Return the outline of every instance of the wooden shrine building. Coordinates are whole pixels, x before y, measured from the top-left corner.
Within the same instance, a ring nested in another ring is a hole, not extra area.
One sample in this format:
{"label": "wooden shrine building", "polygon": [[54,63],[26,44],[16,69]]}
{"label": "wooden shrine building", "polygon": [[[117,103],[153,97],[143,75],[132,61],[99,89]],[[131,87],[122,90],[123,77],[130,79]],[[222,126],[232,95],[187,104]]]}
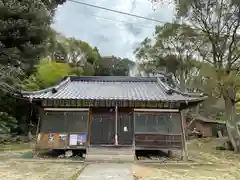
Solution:
{"label": "wooden shrine building", "polygon": [[37,142],[37,147],[41,149],[86,149],[90,147],[106,146],[108,147],[121,146],[125,147],[128,146],[137,150],[142,149],[150,150],[159,149],[171,150],[176,149],[182,150],[185,144],[184,131],[185,122],[181,115],[181,110],[189,107],[194,106],[203,101],[205,97],[181,92],[170,86],[164,76],[160,77],[125,77],[107,76],[77,77],[71,76],[65,78],[56,86],[35,92],[22,92],[22,95],[27,98],[33,103],[39,104],[40,112],[39,128]]}

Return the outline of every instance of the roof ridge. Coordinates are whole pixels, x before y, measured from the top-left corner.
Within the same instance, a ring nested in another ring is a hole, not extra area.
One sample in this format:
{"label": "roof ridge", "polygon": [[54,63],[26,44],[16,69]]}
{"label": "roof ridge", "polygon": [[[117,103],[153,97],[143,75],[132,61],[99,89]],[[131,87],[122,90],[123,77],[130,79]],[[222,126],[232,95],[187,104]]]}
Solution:
{"label": "roof ridge", "polygon": [[71,81],[87,81],[110,82],[157,82],[156,77],[139,77],[123,76],[67,76],[70,77]]}
{"label": "roof ridge", "polygon": [[183,92],[176,89],[171,88],[173,89],[172,90],[176,93],[186,96],[193,97],[202,97],[205,95],[202,93],[197,93]]}

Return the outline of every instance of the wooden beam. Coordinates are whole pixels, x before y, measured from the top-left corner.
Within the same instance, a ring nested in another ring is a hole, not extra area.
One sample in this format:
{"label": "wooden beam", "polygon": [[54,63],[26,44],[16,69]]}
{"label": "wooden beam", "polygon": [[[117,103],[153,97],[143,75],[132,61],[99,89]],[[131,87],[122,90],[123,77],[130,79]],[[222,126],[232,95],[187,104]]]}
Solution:
{"label": "wooden beam", "polygon": [[186,129],[184,124],[185,120],[185,118],[183,113],[181,110],[180,114],[181,112],[181,122],[182,136],[182,159],[185,161],[189,160],[188,159],[188,153],[187,149],[186,138],[185,129]]}
{"label": "wooden beam", "polygon": [[179,112],[179,110],[177,109],[134,109],[135,113],[136,111],[139,112]]}
{"label": "wooden beam", "polygon": [[87,111],[90,109],[88,108],[44,108],[45,111]]}
{"label": "wooden beam", "polygon": [[130,100],[102,100],[94,99],[96,100],[91,100],[85,99],[87,100],[77,99],[46,99],[42,100],[44,108],[45,107],[58,107],[56,108],[62,107],[62,108],[66,107],[70,108],[71,107],[75,108],[80,107],[84,108],[93,107],[114,107],[116,103],[117,105],[118,103],[118,107],[124,107],[143,108],[169,108],[176,109],[180,108],[180,102],[170,102],[150,101]]}

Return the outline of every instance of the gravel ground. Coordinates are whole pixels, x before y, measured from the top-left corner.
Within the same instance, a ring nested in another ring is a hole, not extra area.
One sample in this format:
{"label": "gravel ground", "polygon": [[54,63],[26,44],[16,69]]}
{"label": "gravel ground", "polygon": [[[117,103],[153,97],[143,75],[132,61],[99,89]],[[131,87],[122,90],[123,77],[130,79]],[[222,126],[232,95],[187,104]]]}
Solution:
{"label": "gravel ground", "polygon": [[[195,165],[186,166],[182,165],[167,166],[159,165],[151,165],[145,166],[141,165],[133,165],[133,173],[135,174],[136,180],[240,180],[240,154],[236,154],[230,151],[221,151],[215,150],[215,147],[221,145],[219,140],[215,139],[202,139],[198,140],[188,141],[189,158],[196,163],[202,164],[197,166]],[[212,163],[212,165],[206,165],[201,163]]]}
{"label": "gravel ground", "polygon": [[0,162],[0,174],[1,180],[67,180],[72,179],[72,177],[82,169],[83,165],[76,163],[57,163],[35,162],[22,162],[7,160],[8,161],[4,161]]}
{"label": "gravel ground", "polygon": [[[188,145],[189,151],[189,158],[196,163],[212,163],[212,165],[202,165],[198,166],[194,165],[189,166],[185,165],[171,165],[167,166],[161,165],[147,165],[131,164],[132,172],[135,176],[135,180],[240,180],[240,154],[235,154],[230,151],[219,151],[215,150],[216,145],[219,145],[219,141],[213,140],[209,141],[203,140],[196,140],[194,141],[190,141]],[[76,174],[83,168],[83,164],[77,163],[62,163],[40,162],[29,162],[17,161],[10,158],[17,156],[20,152],[0,152],[0,174],[1,180],[74,180],[78,179],[77,178]],[[115,180],[114,177],[111,177],[112,180]]]}
{"label": "gravel ground", "polygon": [[238,169],[232,167],[230,168],[221,168],[219,169],[213,166],[214,167],[198,167],[190,167],[186,168],[174,167],[163,166],[159,167],[149,167],[145,166],[133,165],[133,172],[135,175],[135,179],[138,180],[239,180],[238,176],[239,174]]}

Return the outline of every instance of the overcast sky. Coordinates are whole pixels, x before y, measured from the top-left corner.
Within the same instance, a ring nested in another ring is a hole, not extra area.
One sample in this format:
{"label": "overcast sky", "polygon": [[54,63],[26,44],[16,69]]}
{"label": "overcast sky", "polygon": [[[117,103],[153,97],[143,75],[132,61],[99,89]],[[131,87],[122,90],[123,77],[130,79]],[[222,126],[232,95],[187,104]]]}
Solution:
{"label": "overcast sky", "polygon": [[[154,27],[158,23],[150,21],[103,10],[82,5],[71,2],[66,2],[65,4],[58,8],[53,25],[54,29],[66,36],[73,37],[87,42],[91,45],[99,48],[101,55],[113,55],[121,57],[127,57],[133,60],[133,51],[140,42],[146,37],[152,36],[154,31]],[[75,0],[108,8],[134,14],[151,18],[166,22],[172,21],[173,15],[173,8],[169,5],[166,4],[159,7],[154,11],[149,0]]]}

